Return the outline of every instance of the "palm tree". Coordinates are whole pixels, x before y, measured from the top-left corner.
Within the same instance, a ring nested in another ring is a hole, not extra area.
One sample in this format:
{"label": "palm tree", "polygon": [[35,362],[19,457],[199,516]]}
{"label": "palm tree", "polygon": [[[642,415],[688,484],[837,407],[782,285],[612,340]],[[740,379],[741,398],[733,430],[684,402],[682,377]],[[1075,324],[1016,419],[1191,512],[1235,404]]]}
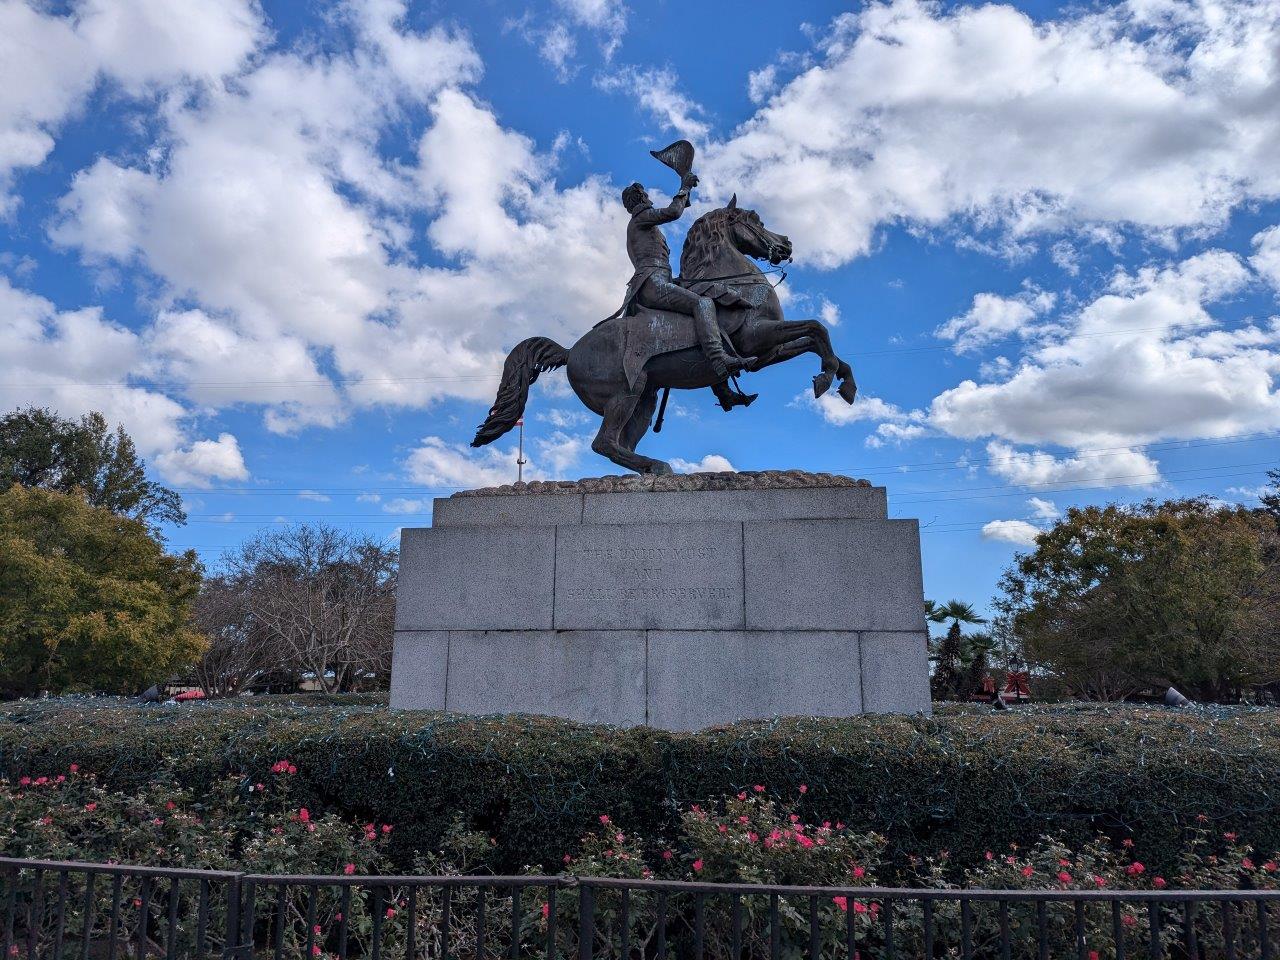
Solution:
{"label": "palm tree", "polygon": [[986,619],[980,618],[971,604],[955,599],[941,605],[929,600],[925,601],[926,620],[940,624],[951,621],[946,634],[939,643],[934,658],[936,664],[931,684],[934,700],[955,699],[959,694],[963,681],[962,661],[966,659],[961,624],[984,624]]}

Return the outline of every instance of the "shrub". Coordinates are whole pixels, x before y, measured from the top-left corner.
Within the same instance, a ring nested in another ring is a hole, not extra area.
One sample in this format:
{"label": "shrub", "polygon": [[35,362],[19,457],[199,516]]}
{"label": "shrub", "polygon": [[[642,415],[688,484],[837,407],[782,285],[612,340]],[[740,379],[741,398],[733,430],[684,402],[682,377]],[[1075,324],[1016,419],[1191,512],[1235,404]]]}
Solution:
{"label": "shrub", "polygon": [[691,802],[708,808],[718,799],[764,784],[772,797],[802,795],[795,812],[809,823],[842,822],[854,833],[883,835],[886,864],[942,856],[953,873],[984,862],[984,851],[1029,846],[1048,834],[1080,847],[1099,832],[1138,842],[1150,868],[1171,872],[1200,815],[1265,850],[1280,847],[1280,731],[1273,712],[1259,710],[1177,711],[1161,709],[1070,707],[995,713],[960,709],[929,718],[886,717],[746,723],[693,735],[596,727],[530,717],[489,718],[393,713],[374,707],[275,705],[266,698],[255,703],[205,704],[177,709],[98,706],[92,701],[15,704],[0,720],[0,771],[13,778],[79,765],[111,789],[134,791],[151,784],[181,789],[212,804],[228,775],[269,783],[272,764],[287,756],[299,769],[289,785],[291,799],[314,815],[335,814],[348,821],[394,824],[386,853],[399,870],[411,868],[418,853],[440,850],[458,828],[492,837],[490,864],[494,870],[557,869],[604,813],[655,848],[674,845]]}

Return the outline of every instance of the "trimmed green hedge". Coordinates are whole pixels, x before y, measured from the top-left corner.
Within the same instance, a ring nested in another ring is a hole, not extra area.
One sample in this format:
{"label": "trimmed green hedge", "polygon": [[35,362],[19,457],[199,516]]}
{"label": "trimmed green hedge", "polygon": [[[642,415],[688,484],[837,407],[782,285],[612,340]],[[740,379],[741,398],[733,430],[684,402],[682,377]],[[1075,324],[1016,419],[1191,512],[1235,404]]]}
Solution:
{"label": "trimmed green hedge", "polygon": [[558,867],[564,854],[603,812],[625,829],[658,840],[671,835],[679,805],[711,801],[758,783],[789,799],[806,783],[801,809],[810,820],[828,819],[887,834],[896,855],[950,852],[958,866],[976,861],[987,851],[1052,833],[1080,842],[1099,830],[1135,840],[1150,866],[1171,866],[1184,833],[1201,814],[1266,851],[1280,847],[1280,714],[1264,710],[1175,711],[1158,708],[1059,706],[995,713],[952,708],[931,719],[871,716],[842,720],[797,719],[751,723],[690,735],[596,727],[531,717],[471,718],[440,714],[398,714],[376,706],[303,705],[262,700],[165,708],[71,700],[12,704],[0,717],[0,770],[11,777],[55,771],[74,761],[112,785],[128,788],[150,779],[177,779],[197,790],[230,772],[265,781],[273,761],[288,758],[299,770],[293,786],[301,804],[395,826],[393,855],[408,868],[416,849],[436,849],[445,831],[458,822],[496,838],[495,868]]}

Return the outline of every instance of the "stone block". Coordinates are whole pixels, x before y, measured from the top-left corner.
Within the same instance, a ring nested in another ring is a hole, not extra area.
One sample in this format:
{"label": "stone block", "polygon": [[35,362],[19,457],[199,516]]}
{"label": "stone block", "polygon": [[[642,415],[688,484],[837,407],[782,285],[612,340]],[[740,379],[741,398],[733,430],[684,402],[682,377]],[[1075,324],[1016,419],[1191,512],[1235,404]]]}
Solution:
{"label": "stone block", "polygon": [[887,515],[886,489],[882,487],[814,487],[810,488],[706,491],[641,491],[591,494],[584,497],[582,522],[615,524],[846,518],[851,519],[884,519]]}
{"label": "stone block", "polygon": [[553,625],[556,526],[499,527],[467,526],[403,530],[397,591],[396,630],[464,629],[469,630],[550,629]]}
{"label": "stone block", "polygon": [[917,631],[925,629],[918,523],[914,520],[787,520],[744,524],[745,626],[752,630],[834,630]]}
{"label": "stone block", "polygon": [[554,625],[556,629],[741,629],[743,619],[742,526],[736,523],[682,523],[627,526],[609,525],[564,526],[557,529]]}
{"label": "stone block", "polygon": [[765,633],[746,631],[654,631],[649,633],[649,725],[663,729],[689,731],[746,719],[759,719],[777,716],[851,716],[862,711],[862,684],[860,674],[859,635],[851,632],[807,632]]}
{"label": "stone block", "polygon": [[549,631],[469,632],[450,633],[447,710],[470,714],[525,713],[556,716],[578,721],[630,726],[644,724],[646,708],[646,639],[643,631],[615,631],[607,632]]}
{"label": "stone block", "polygon": [[468,525],[501,526],[532,526],[582,523],[583,494],[524,494],[516,496],[477,496],[437,498],[433,502],[432,527],[448,527]]}
{"label": "stone block", "polygon": [[444,710],[446,705],[446,692],[449,649],[449,634],[443,631],[397,631],[394,638],[393,658],[390,691],[390,705],[392,709],[431,710]]}
{"label": "stone block", "polygon": [[931,713],[927,643],[927,632],[904,633],[863,633],[861,640],[863,710],[872,713]]}

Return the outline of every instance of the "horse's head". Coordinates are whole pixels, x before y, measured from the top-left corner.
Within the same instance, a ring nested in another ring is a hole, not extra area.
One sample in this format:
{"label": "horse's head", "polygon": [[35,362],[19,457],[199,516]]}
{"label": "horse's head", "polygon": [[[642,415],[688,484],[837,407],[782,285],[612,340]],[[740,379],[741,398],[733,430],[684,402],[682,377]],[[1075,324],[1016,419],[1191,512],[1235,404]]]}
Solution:
{"label": "horse's head", "polygon": [[792,258],[792,244],[787,236],[774,232],[765,227],[759,215],[753,210],[737,207],[736,193],[723,210],[730,241],[740,252],[754,258],[766,260],[773,266]]}

